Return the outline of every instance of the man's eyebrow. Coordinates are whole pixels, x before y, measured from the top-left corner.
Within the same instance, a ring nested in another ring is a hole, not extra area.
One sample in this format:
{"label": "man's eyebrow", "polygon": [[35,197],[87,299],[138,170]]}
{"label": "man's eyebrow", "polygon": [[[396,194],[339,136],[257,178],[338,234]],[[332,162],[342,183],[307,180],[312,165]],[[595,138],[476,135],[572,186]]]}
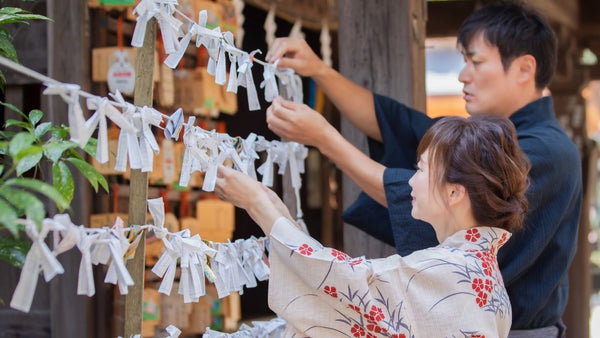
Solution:
{"label": "man's eyebrow", "polygon": [[471,56],[475,55],[475,51],[470,50],[464,51],[466,50],[461,50],[461,54],[466,57],[473,57]]}

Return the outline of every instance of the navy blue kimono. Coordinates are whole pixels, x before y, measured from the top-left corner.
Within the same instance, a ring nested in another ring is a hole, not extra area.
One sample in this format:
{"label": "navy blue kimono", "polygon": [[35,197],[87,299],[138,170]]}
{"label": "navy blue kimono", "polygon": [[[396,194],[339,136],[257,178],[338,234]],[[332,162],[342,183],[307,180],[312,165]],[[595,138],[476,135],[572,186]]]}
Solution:
{"label": "navy blue kimono", "polygon": [[[555,325],[559,322],[567,302],[568,290],[568,268],[576,251],[578,226],[582,200],[582,177],[581,160],[577,149],[556,120],[551,97],[543,97],[523,107],[510,117],[516,128],[520,146],[531,162],[530,185],[527,194],[529,205],[523,230],[516,232],[499,253],[498,260],[513,309],[512,329],[532,329]],[[383,179],[388,208],[383,207],[362,192],[357,199],[343,214],[344,221],[395,247],[401,256],[438,244],[433,228],[429,224],[411,218],[411,202],[409,180],[414,173],[417,145],[426,131],[435,121],[424,114],[389,98],[374,94],[375,109],[383,143],[369,139],[369,149],[371,158],[386,166]]]}

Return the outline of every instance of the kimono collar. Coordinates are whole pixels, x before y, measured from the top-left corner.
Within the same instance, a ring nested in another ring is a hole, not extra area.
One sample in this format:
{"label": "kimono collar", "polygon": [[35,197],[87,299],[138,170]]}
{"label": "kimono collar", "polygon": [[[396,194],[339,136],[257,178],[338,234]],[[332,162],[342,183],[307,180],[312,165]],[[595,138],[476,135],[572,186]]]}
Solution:
{"label": "kimono collar", "polygon": [[463,250],[492,251],[495,255],[498,249],[504,245],[511,235],[509,231],[500,228],[492,227],[475,227],[472,228],[461,230],[454,233],[441,243],[441,246],[457,248]]}
{"label": "kimono collar", "polygon": [[542,97],[526,105],[518,110],[510,116],[510,119],[517,128],[529,125],[536,125],[544,121],[556,119],[555,114],[552,97],[546,96],[547,97]]}

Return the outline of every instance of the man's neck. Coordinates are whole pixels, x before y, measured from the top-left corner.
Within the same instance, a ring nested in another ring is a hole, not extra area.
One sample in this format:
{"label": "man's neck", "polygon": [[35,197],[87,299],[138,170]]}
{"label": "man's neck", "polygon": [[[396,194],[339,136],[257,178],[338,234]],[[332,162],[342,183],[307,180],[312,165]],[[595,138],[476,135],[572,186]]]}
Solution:
{"label": "man's neck", "polygon": [[506,114],[504,117],[508,118],[521,109],[527,105],[535,101],[536,101],[542,97],[542,91],[535,90],[531,95],[521,96],[520,99],[515,100],[513,106],[512,104],[513,109],[507,109]]}

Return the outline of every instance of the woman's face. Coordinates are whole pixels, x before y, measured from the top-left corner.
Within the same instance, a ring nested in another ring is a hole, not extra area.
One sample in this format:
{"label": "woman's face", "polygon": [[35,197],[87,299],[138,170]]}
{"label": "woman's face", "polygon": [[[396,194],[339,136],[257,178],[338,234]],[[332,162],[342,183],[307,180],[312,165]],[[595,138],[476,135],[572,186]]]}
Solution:
{"label": "woman's face", "polygon": [[443,198],[440,194],[440,189],[434,185],[433,178],[436,168],[428,163],[429,148],[421,156],[417,165],[417,170],[413,176],[408,182],[412,189],[411,195],[412,199],[412,208],[411,215],[416,219],[422,220],[431,224],[437,232],[436,226],[444,223],[443,221],[448,213],[448,209]]}

